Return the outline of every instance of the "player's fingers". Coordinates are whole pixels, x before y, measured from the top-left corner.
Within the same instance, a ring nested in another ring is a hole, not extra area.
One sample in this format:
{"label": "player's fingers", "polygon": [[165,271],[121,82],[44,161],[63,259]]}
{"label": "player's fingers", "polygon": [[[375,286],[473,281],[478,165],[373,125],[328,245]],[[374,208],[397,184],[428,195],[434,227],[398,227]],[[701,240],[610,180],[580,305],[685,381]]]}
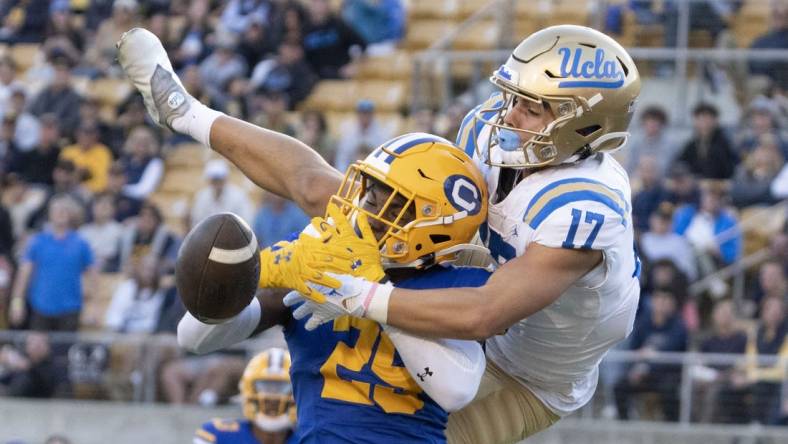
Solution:
{"label": "player's fingers", "polygon": [[369,224],[367,217],[363,212],[359,211],[356,217],[356,223],[361,233],[361,238],[366,241],[367,241],[376,245],[377,241],[373,232]]}
{"label": "player's fingers", "polygon": [[[314,289],[322,293],[330,293],[332,289],[337,289],[341,287],[342,283],[337,279],[333,277],[329,276],[325,273],[317,273],[308,279],[309,281],[307,284]],[[318,284],[321,288],[312,286],[310,283]]]}
{"label": "player's fingers", "polygon": [[294,319],[299,320],[303,319],[312,314],[312,307],[308,301],[294,310],[292,314]]}
{"label": "player's fingers", "polygon": [[301,294],[297,291],[290,291],[283,299],[283,304],[288,307],[290,307],[305,301]]}
{"label": "player's fingers", "polygon": [[325,322],[323,319],[316,314],[313,313],[312,315],[306,323],[304,328],[308,331],[311,331],[317,328]]}
{"label": "player's fingers", "polygon": [[331,218],[336,229],[342,234],[352,232],[352,228],[346,216],[338,206],[331,204],[327,207],[328,214]]}

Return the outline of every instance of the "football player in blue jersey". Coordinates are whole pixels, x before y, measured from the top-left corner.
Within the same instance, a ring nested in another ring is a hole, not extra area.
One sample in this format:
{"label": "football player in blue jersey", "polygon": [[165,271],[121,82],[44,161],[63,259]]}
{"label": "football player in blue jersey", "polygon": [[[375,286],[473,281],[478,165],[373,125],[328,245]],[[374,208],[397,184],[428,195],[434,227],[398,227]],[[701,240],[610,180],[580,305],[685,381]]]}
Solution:
{"label": "football player in blue jersey", "polygon": [[244,420],[215,419],[202,425],[195,433],[192,444],[288,444],[293,442],[292,433],[295,417],[295,407],[290,380],[291,359],[287,351],[274,347],[261,352],[249,361],[239,382],[239,388],[242,404]]}
{"label": "football player in blue jersey", "polygon": [[[285,308],[281,292],[263,291],[241,314],[222,324],[206,325],[186,313],[178,328],[179,344],[195,352],[208,352],[237,342],[274,325],[281,325],[293,360],[291,370],[295,397],[299,414],[293,443],[443,443],[448,411],[458,410],[473,398],[485,366],[481,347],[473,341],[421,339],[371,321],[344,316],[309,332],[295,292],[289,298],[294,309]],[[308,252],[294,247],[320,240],[346,247],[344,240],[360,234],[372,243],[369,251],[353,251],[350,273],[379,281],[385,275],[378,256],[382,250],[386,277],[400,287],[414,289],[479,286],[485,282],[490,272],[479,268],[449,266],[459,251],[474,247],[467,244],[484,218],[486,197],[482,187],[481,175],[470,158],[447,141],[431,134],[417,133],[396,137],[350,167],[339,190],[329,203],[328,219],[317,218],[293,243],[284,242],[261,254],[266,263],[261,272],[285,277],[293,274],[281,270]],[[291,255],[289,260],[270,260],[269,255],[278,255]],[[262,277],[260,282],[271,282],[270,278]]]}

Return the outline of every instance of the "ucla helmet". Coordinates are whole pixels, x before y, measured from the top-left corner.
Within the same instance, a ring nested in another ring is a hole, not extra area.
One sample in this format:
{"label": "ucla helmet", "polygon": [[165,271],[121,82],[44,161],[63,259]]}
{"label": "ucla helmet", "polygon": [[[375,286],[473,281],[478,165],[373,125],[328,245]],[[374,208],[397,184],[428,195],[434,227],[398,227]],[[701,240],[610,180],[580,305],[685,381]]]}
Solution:
{"label": "ucla helmet", "polygon": [[[485,182],[481,173],[467,154],[445,139],[426,133],[410,133],[391,139],[377,148],[366,158],[351,165],[338,192],[331,200],[353,218],[353,213],[362,212],[372,222],[385,227],[385,233],[379,240],[384,267],[418,267],[453,260],[458,250],[474,248],[467,245],[486,218],[488,200]],[[391,192],[376,215],[365,209],[362,200],[372,180],[388,186]],[[391,204],[396,201],[403,203],[400,210]]]}
{"label": "ucla helmet", "polygon": [[291,428],[295,421],[294,411],[295,407],[289,373],[291,364],[291,359],[287,350],[274,347],[260,353],[249,361],[239,382],[239,389],[242,401],[244,417],[251,421],[261,429],[270,432],[275,432]]}
{"label": "ucla helmet", "polygon": [[[493,73],[490,79],[503,93],[500,99],[490,107],[478,110],[474,117],[490,127],[486,151],[478,154],[490,165],[506,167],[529,168],[560,164],[584,158],[596,152],[614,150],[621,147],[628,137],[627,129],[633,114],[635,101],[640,91],[640,77],[634,62],[623,47],[607,35],[587,27],[572,25],[561,25],[547,28],[531,35],[519,44],[505,63]],[[504,123],[505,116],[519,99],[547,105],[555,116],[554,120],[541,130],[535,131],[511,127]]]}

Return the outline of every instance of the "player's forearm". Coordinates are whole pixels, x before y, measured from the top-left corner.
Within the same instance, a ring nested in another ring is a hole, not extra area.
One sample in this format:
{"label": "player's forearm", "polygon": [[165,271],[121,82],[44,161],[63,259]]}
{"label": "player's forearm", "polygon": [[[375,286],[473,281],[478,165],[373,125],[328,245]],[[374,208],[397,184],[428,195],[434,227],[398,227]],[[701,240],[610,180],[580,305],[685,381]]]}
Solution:
{"label": "player's forearm", "polygon": [[202,354],[222,349],[240,342],[248,338],[256,330],[261,318],[261,306],[257,298],[254,298],[250,304],[236,316],[224,322],[217,324],[207,324],[198,320],[189,313],[185,313],[178,325],[177,332],[177,339],[180,346],[193,353]]}
{"label": "player's forearm", "polygon": [[279,195],[292,200],[311,216],[320,216],[324,214],[329,197],[338,189],[343,176],[328,164],[317,152],[301,142],[289,136],[252,125],[229,116],[221,116],[213,122],[210,133],[210,143],[212,148],[232,161],[245,175],[262,188]]}
{"label": "player's forearm", "polygon": [[398,288],[391,293],[388,305],[388,315],[386,323],[418,335],[433,337],[482,340],[496,333],[495,311],[482,288],[457,288],[433,290],[409,290]]}

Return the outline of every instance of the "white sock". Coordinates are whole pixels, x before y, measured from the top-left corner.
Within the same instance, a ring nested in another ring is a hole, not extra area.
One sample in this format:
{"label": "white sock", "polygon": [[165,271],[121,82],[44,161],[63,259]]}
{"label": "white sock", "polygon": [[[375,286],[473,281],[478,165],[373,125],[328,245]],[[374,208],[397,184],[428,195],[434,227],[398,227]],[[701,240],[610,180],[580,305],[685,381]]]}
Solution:
{"label": "white sock", "polygon": [[183,116],[175,118],[172,122],[172,127],[178,132],[189,135],[199,142],[210,148],[210,130],[215,120],[219,117],[224,115],[224,113],[214,110],[201,103],[193,98],[192,102],[187,113]]}

